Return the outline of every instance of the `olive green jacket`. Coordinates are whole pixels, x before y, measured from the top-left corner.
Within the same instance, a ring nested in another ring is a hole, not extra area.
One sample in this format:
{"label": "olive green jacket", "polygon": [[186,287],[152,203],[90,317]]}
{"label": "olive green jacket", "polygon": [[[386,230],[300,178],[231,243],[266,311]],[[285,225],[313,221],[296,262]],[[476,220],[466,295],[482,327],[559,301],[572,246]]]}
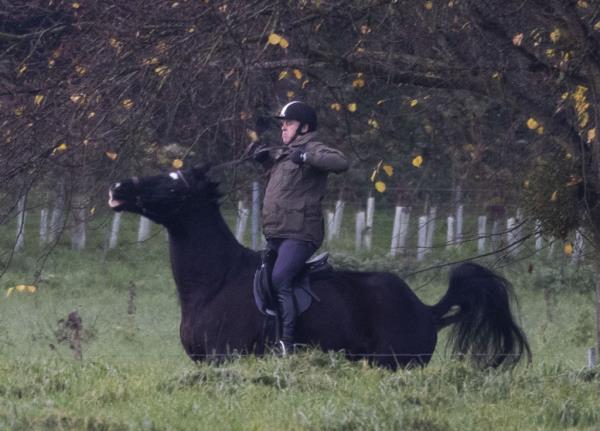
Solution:
{"label": "olive green jacket", "polygon": [[[326,180],[329,173],[340,173],[348,169],[349,164],[347,158],[339,151],[328,147],[317,140],[316,131],[297,136],[286,149],[279,149],[270,153],[272,166],[269,171],[262,211],[263,231],[266,238],[293,238],[312,242],[318,247],[322,244],[324,233],[324,224],[321,204],[326,190]],[[298,148],[302,149],[306,155],[306,161],[301,165],[297,165],[289,159],[288,154]]]}

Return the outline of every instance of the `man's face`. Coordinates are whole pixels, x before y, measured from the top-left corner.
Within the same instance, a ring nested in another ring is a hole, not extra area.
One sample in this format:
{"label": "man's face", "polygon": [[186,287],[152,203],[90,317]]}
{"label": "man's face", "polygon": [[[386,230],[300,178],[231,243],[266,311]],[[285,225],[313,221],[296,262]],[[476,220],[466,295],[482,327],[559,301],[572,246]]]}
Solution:
{"label": "man's face", "polygon": [[285,120],[285,119],[281,121],[281,134],[284,145],[289,145],[295,136],[299,126],[300,126],[300,122],[296,120]]}

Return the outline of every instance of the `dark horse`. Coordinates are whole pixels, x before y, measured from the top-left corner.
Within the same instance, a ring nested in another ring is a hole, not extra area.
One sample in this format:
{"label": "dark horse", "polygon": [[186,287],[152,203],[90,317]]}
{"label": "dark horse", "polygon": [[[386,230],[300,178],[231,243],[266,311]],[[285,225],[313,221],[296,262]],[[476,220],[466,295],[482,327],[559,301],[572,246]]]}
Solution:
{"label": "dark horse", "polygon": [[[333,277],[315,282],[311,287],[320,298],[299,319],[296,331],[297,342],[315,346],[325,350],[343,351],[351,359],[365,359],[389,368],[413,364],[428,364],[437,343],[437,331],[450,325],[453,329],[450,338],[455,353],[470,356],[479,366],[515,365],[524,353],[530,358],[530,350],[525,336],[514,320],[510,310],[511,286],[506,280],[480,265],[465,262],[451,272],[449,289],[437,304],[430,306],[422,303],[403,280],[390,273],[374,272],[335,271]],[[264,353],[265,318],[255,306],[252,287],[253,275],[260,261],[259,254],[240,245],[231,233],[220,212],[217,184],[208,180],[205,167],[155,176],[126,179],[111,186],[109,204],[115,211],[127,211],[143,215],[167,228],[169,235],[171,263],[181,305],[180,337],[186,352],[194,361],[236,353]]]}

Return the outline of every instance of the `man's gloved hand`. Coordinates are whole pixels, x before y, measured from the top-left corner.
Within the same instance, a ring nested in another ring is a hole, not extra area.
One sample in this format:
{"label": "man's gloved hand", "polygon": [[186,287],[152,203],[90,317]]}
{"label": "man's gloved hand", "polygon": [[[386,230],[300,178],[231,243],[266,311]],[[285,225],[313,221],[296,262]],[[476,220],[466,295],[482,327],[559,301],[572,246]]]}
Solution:
{"label": "man's gloved hand", "polygon": [[302,165],[306,160],[306,153],[299,149],[294,149],[289,155],[289,159],[293,162],[299,165]]}
{"label": "man's gloved hand", "polygon": [[259,147],[253,154],[253,157],[254,161],[261,163],[266,161],[269,157],[269,150],[262,146],[263,147]]}

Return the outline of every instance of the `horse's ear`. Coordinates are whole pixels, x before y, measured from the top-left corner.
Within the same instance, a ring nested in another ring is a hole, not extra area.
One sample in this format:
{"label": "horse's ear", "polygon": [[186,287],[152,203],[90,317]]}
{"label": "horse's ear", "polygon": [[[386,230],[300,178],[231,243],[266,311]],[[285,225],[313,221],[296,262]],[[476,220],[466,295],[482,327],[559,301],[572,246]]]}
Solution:
{"label": "horse's ear", "polygon": [[209,171],[211,167],[210,164],[206,163],[207,164],[197,165],[192,168],[193,174],[196,179],[206,179],[208,171]]}

